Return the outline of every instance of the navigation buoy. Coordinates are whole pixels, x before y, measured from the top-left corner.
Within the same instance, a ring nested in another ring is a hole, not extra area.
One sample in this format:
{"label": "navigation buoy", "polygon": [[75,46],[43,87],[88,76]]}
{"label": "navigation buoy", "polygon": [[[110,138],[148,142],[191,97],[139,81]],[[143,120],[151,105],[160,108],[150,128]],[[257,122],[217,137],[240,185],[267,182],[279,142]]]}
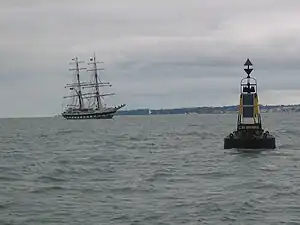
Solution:
{"label": "navigation buoy", "polygon": [[253,70],[251,61],[248,58],[244,65],[245,67],[244,69],[248,76],[241,80],[240,87],[240,101],[238,113],[237,130],[230,134],[224,138],[224,149],[229,149],[233,148],[242,149],[276,149],[275,137],[268,132],[262,129],[261,116],[259,111],[259,107],[257,89],[257,81],[254,77],[250,77],[250,75]]}

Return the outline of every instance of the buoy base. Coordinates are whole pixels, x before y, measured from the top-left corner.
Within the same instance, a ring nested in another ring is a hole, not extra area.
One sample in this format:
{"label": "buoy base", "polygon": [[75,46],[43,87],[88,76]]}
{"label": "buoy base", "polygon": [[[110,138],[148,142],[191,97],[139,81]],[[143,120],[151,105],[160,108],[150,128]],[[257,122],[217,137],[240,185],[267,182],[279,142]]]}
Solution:
{"label": "buoy base", "polygon": [[274,136],[269,134],[270,133],[264,133],[263,135],[257,136],[241,135],[237,132],[234,132],[234,134],[231,133],[231,134],[224,138],[224,149],[230,149],[234,148],[241,149],[275,149],[276,147],[276,143],[275,138]]}

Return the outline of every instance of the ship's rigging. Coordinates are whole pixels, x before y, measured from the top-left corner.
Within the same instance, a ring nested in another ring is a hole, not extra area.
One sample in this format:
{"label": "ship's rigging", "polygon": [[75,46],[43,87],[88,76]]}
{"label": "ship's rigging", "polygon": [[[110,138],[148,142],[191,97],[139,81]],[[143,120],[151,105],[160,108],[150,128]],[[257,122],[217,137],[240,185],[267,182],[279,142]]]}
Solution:
{"label": "ship's rigging", "polygon": [[[74,71],[73,83],[65,85],[65,88],[68,88],[72,93],[68,96],[64,96],[64,98],[71,99],[71,103],[67,105],[67,108],[73,108],[79,110],[92,109],[102,111],[106,108],[104,102],[104,97],[109,96],[115,95],[115,93],[100,93],[100,88],[102,91],[102,87],[113,87],[109,82],[101,82],[98,72],[104,70],[104,68],[98,68],[96,64],[104,63],[97,61],[96,57],[94,52],[94,56],[90,58],[87,64],[91,67],[89,69],[78,66],[85,61],[80,61],[77,57],[73,58],[71,64],[75,64],[75,68],[68,69],[71,71]],[[81,76],[80,71],[85,70],[92,73],[90,82],[81,82]]]}

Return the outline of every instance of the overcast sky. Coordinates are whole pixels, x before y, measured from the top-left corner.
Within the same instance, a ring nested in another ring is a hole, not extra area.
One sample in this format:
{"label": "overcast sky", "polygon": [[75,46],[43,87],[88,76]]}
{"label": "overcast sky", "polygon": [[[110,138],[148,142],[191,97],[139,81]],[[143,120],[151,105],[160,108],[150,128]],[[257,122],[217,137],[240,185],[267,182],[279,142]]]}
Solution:
{"label": "overcast sky", "polygon": [[[43,116],[61,113],[62,97],[67,93],[63,86],[72,81],[72,75],[68,70],[70,61],[75,55],[86,62],[95,50],[99,60],[105,61],[105,72],[101,75],[103,80],[110,81],[113,85],[112,91],[116,93],[115,97],[108,98],[106,103],[116,105],[125,103],[127,109],[144,108],[165,108],[187,106],[213,106],[238,104],[240,79],[246,75],[243,70],[243,65],[248,56],[255,66],[252,75],[258,79],[260,103],[265,104],[277,104],[300,103],[300,0],[254,0],[250,1],[239,0],[119,0],[12,0],[1,1],[0,16],[1,37],[0,42],[0,87],[1,117],[20,116]],[[82,72],[82,79],[90,79],[90,75]]]}

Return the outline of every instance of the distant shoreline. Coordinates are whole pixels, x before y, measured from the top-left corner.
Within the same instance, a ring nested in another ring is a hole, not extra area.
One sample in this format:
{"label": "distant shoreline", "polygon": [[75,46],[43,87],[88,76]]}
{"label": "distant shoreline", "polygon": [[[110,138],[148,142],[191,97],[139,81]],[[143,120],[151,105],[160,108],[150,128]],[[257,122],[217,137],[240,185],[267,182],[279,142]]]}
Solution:
{"label": "distant shoreline", "polygon": [[[192,114],[233,114],[237,113],[238,109],[238,105],[232,105],[230,106],[224,106],[216,107],[218,106],[189,107],[174,108],[164,109],[143,109],[121,110],[114,115],[118,116],[127,115],[169,115]],[[294,105],[260,105],[260,113],[277,112],[300,112],[300,104],[296,104]],[[61,117],[61,114],[55,114],[57,115],[41,116],[22,116],[4,117],[0,117],[0,119],[13,119],[30,118],[34,119],[35,118],[44,118]]]}
{"label": "distant shoreline", "polygon": [[[177,114],[227,114],[236,113],[238,109],[238,105],[234,105],[230,106],[210,107],[185,107],[181,108],[159,109],[140,109],[126,110],[122,110],[118,111],[115,115],[156,115]],[[296,104],[298,105],[260,105],[260,109],[261,113],[274,112],[300,112],[300,104]]]}
{"label": "distant shoreline", "polygon": [[[141,109],[121,110],[114,115],[118,116],[127,115],[133,116],[144,115],[173,115],[196,114],[236,114],[238,110],[238,105],[234,105],[230,106],[213,106],[191,107],[174,108],[168,109]],[[279,112],[300,112],[300,103],[295,105],[260,105],[260,113]],[[48,116],[44,115],[38,116],[20,116],[4,117],[0,117],[0,119],[24,119],[47,118],[53,118],[61,117],[61,114],[57,114]]]}

